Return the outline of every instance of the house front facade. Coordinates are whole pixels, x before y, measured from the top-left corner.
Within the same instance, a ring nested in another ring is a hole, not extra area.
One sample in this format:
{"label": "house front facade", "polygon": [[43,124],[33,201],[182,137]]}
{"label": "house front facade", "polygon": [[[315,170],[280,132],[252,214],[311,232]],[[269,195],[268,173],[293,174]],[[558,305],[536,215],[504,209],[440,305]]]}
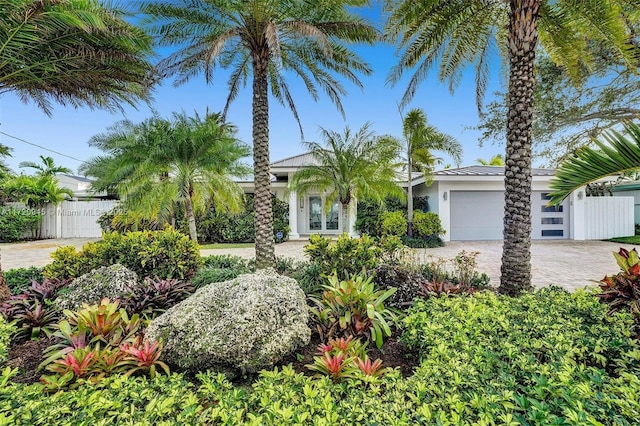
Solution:
{"label": "house front facade", "polygon": [[[426,185],[424,178],[419,174],[412,180],[413,196],[428,196],[428,210],[437,213],[446,232],[443,237],[444,241],[485,240],[502,240],[504,209],[504,167],[473,166],[436,171],[431,184]],[[549,184],[554,175],[554,169],[533,168],[532,174],[531,214],[532,222],[532,240],[589,239],[603,239],[634,234],[634,197],[586,197],[584,189],[576,190],[558,207],[548,207]],[[327,209],[323,194],[317,193],[300,194],[287,190],[288,181],[294,173],[306,165],[315,164],[310,154],[302,154],[271,163],[271,190],[279,199],[289,202],[290,239],[296,239],[316,233],[327,235],[337,235],[347,232],[352,236],[359,235],[355,229],[356,209],[352,208],[348,211],[350,229],[345,229],[345,217],[340,212],[340,205],[336,203]],[[246,192],[253,192],[253,181],[239,182]],[[400,178],[398,183],[405,188],[409,184]]]}

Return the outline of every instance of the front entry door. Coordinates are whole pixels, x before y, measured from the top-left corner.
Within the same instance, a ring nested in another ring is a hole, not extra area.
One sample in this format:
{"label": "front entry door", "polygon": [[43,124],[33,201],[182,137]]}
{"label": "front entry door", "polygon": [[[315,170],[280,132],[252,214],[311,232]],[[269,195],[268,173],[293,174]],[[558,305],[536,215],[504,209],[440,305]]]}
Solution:
{"label": "front entry door", "polygon": [[309,196],[308,223],[309,232],[338,232],[340,228],[339,210],[339,203],[335,202],[331,207],[331,209],[327,212],[324,207],[324,201],[322,197],[318,196]]}

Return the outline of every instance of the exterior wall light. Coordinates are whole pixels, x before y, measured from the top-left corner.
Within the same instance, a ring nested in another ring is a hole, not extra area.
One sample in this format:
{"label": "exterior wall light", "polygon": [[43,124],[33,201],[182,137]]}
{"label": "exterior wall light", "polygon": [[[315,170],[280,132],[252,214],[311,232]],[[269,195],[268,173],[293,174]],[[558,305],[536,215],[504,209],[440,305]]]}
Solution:
{"label": "exterior wall light", "polygon": [[304,198],[302,195],[299,199],[299,204],[301,209],[305,208],[304,207]]}
{"label": "exterior wall light", "polygon": [[582,200],[583,198],[583,192],[581,191],[579,191],[577,195],[578,200]]}
{"label": "exterior wall light", "polygon": [[444,192],[443,195],[443,200],[446,201],[447,201],[448,197],[448,193],[446,192]]}

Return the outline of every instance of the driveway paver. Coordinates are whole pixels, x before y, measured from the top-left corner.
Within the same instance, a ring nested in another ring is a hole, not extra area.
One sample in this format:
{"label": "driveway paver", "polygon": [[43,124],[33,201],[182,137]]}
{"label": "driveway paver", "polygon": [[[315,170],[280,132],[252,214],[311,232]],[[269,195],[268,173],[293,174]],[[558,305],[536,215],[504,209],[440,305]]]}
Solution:
{"label": "driveway paver", "polygon": [[[532,246],[532,281],[535,287],[543,287],[552,284],[560,286],[569,290],[596,285],[598,281],[606,275],[616,273],[619,269],[611,252],[619,250],[620,244],[600,241],[557,241],[533,241]],[[427,262],[435,258],[451,259],[462,250],[479,252],[477,259],[479,271],[487,273],[491,279],[491,283],[496,287],[499,283],[502,246],[502,241],[456,241],[447,243],[445,247],[415,250],[415,256],[418,262]],[[14,244],[0,244],[1,261],[3,270],[21,267],[36,266],[43,266],[51,261],[50,254],[60,246],[71,245],[80,248],[88,242],[98,240],[94,238],[44,240]],[[276,255],[301,260],[305,259],[303,248],[307,241],[297,240],[276,245]],[[202,255],[221,254],[237,255],[246,258],[253,258],[255,253],[253,248],[239,248],[237,249],[202,250]],[[632,248],[632,245],[622,245],[626,248]]]}

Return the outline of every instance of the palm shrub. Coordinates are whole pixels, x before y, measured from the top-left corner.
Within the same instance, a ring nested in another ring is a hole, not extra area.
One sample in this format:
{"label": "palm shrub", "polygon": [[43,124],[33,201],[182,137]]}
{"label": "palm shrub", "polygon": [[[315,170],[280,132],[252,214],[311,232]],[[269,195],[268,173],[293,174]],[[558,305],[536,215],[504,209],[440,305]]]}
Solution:
{"label": "palm shrub", "polygon": [[346,280],[341,280],[334,274],[323,287],[324,291],[321,297],[310,297],[314,306],[310,309],[317,323],[317,329],[322,339],[329,339],[335,336],[345,337],[354,336],[360,336],[375,342],[378,348],[382,346],[384,337],[391,337],[391,328],[396,320],[396,315],[385,305],[385,301],[395,292],[395,288],[380,290],[376,289],[371,276],[367,278],[362,275],[356,275]]}

